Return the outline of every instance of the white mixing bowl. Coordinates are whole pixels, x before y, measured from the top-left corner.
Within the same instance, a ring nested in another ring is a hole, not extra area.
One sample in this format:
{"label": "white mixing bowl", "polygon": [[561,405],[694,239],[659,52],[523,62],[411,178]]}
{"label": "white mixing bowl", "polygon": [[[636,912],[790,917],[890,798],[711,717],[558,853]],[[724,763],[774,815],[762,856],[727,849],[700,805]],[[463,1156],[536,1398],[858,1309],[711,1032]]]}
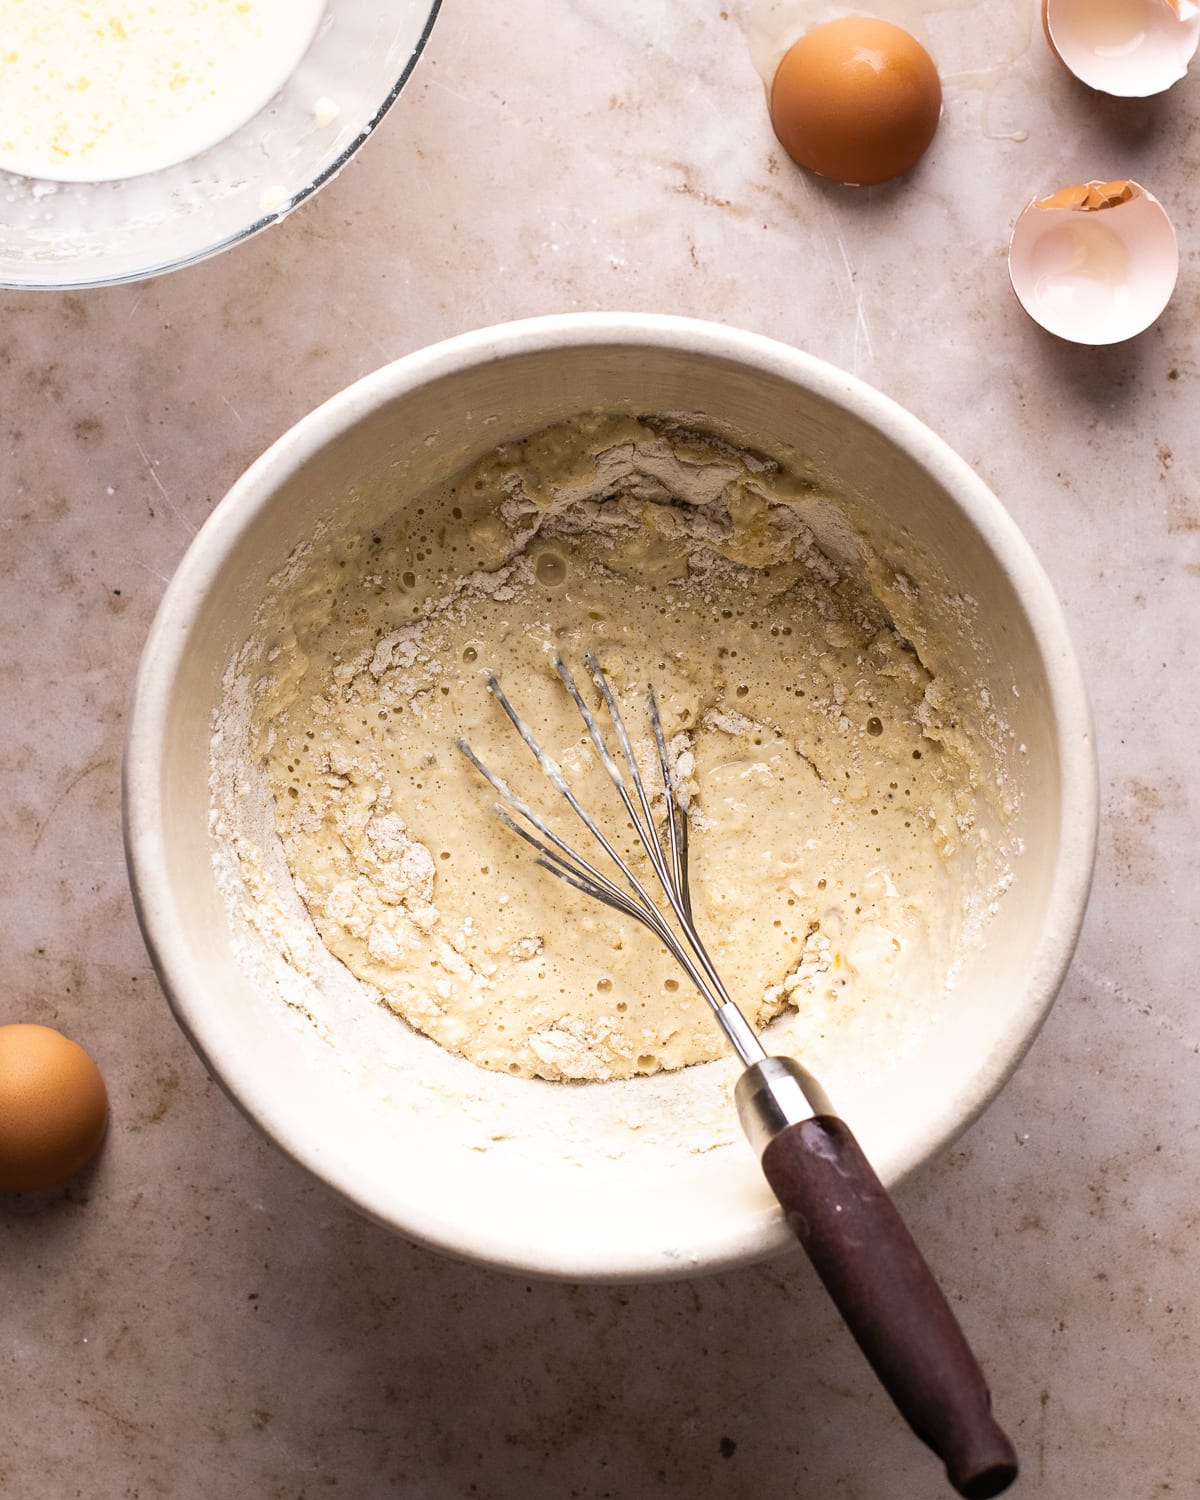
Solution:
{"label": "white mixing bowl", "polygon": [[125,764],[126,841],[134,896],[150,952],[176,1017],[231,1098],[290,1156],[376,1219],[430,1246],[504,1267],[572,1278],[648,1278],[710,1270],[771,1254],[792,1241],[726,1100],[733,1060],[618,1084],[565,1085],[494,1075],[440,1049],[389,1012],[321,974],[283,987],[222,894],[210,808],[210,739],[227,665],[250,636],[270,579],[318,526],[352,515],[367,525],[497,444],[588,409],[687,413],[732,427],[761,451],[803,453],[812,471],[866,508],[881,551],[910,559],[931,615],[972,601],[966,668],[1004,706],[1019,791],[1012,883],[939,1015],[904,1060],[834,1101],[891,1185],[943,1148],[989,1103],[1027,1049],[1060,987],[1082,920],[1095,852],[1097,784],[1089,706],[1062,614],[1044,573],[1002,506],[966,465],[914,417],[852,378],[787,346],[715,325],[666,317],[596,314],[545,318],[472,333],[402,359],[336,396],[281,438],[235,485],[196,538],[166,594],[141,662]]}

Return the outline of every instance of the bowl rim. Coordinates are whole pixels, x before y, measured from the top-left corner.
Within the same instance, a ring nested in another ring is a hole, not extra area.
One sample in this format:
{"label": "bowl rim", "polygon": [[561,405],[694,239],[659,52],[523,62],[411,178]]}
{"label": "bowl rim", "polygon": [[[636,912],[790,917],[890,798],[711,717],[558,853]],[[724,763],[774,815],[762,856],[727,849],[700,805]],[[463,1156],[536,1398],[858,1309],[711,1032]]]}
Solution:
{"label": "bowl rim", "polygon": [[0,270],[0,290],[67,292],[133,284],[198,264],[250,239],[285,218],[304,203],[343,169],[375,131],[401,94],[426,46],[441,8],[442,0],[424,0],[428,12],[402,70],[377,108],[339,155],[281,205],[263,213],[241,228],[183,257],[150,263],[139,269],[118,274],[45,281],[14,278]]}
{"label": "bowl rim", "polygon": [[206,1065],[238,1108],[283,1152],[364,1213],[413,1241],[455,1256],[515,1272],[581,1280],[644,1280],[705,1273],[763,1259],[795,1244],[781,1217],[760,1235],[734,1234],[681,1264],[650,1248],[619,1261],[528,1244],[517,1236],[497,1243],[494,1226],[448,1225],[444,1216],[408,1199],[403,1222],[381,1205],[368,1180],[348,1181],[296,1119],[281,1118],[277,1102],[248,1061],[222,1045],[222,1028],[188,959],[183,920],[170,888],[161,772],[168,706],[194,620],[228,559],[286,480],[324,447],[384,405],[420,387],[483,364],[569,347],[655,347],[726,360],[799,385],[879,430],[948,493],[979,533],[1021,604],[1043,665],[1057,741],[1062,808],[1047,920],[1032,956],[1027,1001],[998,1034],[966,1097],[961,1092],[912,1136],[885,1179],[893,1187],[948,1146],[983,1112],[1022,1060],[1044,1022],[1066,975],[1083,920],[1094,866],[1099,816],[1099,781],[1091,710],[1081,668],[1057,594],[1028,542],[991,489],[943,439],[890,397],[825,361],[769,337],[714,322],[665,314],[588,312],[549,315],[480,328],[419,349],[362,377],[302,417],[241,474],[195,536],[166,589],[146,641],[135,681],[122,768],[123,835],[133,901],[148,952],[175,1018]]}

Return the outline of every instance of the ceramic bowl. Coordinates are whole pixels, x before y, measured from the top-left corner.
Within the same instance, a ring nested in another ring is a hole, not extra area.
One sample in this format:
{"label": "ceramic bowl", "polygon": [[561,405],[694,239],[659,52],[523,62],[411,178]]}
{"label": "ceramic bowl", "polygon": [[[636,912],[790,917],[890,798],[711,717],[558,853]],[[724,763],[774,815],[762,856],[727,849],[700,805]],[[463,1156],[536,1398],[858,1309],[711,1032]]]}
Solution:
{"label": "ceramic bowl", "polygon": [[441,0],[393,0],[384,7],[367,0],[328,0],[322,22],[303,59],[272,100],[239,129],[196,157],[148,174],[107,182],[48,182],[0,171],[0,287],[31,289],[83,288],[143,279],[202,260],[273,225],[324,185],[346,164],[381,121],[408,80],[432,28]]}
{"label": "ceramic bowl", "polygon": [[856,379],[780,343],[703,322],[644,315],[594,314],[546,318],[479,331],[416,353],[356,383],[297,424],[237,481],[192,544],[165,596],[139,670],[124,772],[126,842],[134,896],[148,946],[174,1014],[224,1089],[282,1150],[373,1218],[426,1245],[516,1271],[581,1279],[639,1279],[710,1271],[767,1256],[793,1243],[732,1112],[733,1060],[616,1084],[566,1085],[494,1075],[437,1048],[314,956],[286,965],[257,938],[229,894],[220,823],[210,808],[211,737],[230,663],[254,631],[254,615],[286,560],[319,529],[402,509],[436,480],[506,440],[591,408],[690,414],[738,433],[763,452],[797,452],[832,491],[855,498],[883,557],[904,557],[931,615],[970,606],[965,668],[1002,708],[1019,804],[1008,831],[1015,849],[1009,887],[947,998],[902,1060],[870,1057],[834,1101],[890,1185],[946,1147],[986,1106],[1016,1067],[1050,1008],[1072,954],[1089,888],[1096,834],[1097,784],[1089,706],[1062,613],[1044,573],[1002,505],[964,462],[918,420]]}

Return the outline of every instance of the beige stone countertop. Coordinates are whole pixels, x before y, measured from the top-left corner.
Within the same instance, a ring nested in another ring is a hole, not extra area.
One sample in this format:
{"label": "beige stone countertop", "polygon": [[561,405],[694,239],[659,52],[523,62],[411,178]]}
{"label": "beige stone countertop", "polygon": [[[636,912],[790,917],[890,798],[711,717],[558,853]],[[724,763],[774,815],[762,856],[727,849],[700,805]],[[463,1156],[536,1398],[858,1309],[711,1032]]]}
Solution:
{"label": "beige stone countertop", "polygon": [[[365,1222],[259,1137],[208,1076],[169,1014],[146,958],[127,889],[120,833],[119,761],[133,671],[163,587],[199,527],[237,474],[294,420],[363,373],[440,337],[514,317],[571,309],[653,310],[712,318],[781,338],[858,374],[917,413],[973,464],[1017,519],[1061,593],[1094,695],[1102,773],[1102,832],[1094,895],[1075,963],[1048,1024],[1009,1087],[955,1147],[903,1189],[900,1202],[987,1364],[997,1406],[1023,1452],[1026,1500],[1161,1500],[1199,1495],[1200,1027],[1196,982],[1200,860],[1193,773],[1199,739],[1200,80],[1151,102],[1116,103],[1075,85],[1047,50],[1034,0],[878,5],[926,39],[946,79],[946,111],[933,149],[909,181],[859,192],[824,185],[793,168],[774,144],[738,8],[687,0],[572,0],[533,8],[448,0],[412,81],[358,159],[304,208],[235,251],[151,282],[84,293],[0,293],[0,1018],[58,1025],[94,1052],[112,1090],[112,1132],[96,1166],[57,1196],[0,1198],[0,1495],[18,1500],[211,1500],[689,1497],[934,1500],[951,1492],[869,1375],[801,1255],[713,1279],[622,1288],[531,1283],[442,1259]],[[1166,203],[1181,233],[1182,271],[1174,301],[1151,331],[1125,346],[1090,351],[1054,341],[1027,321],[1008,288],[1004,254],[1013,218],[1029,198],[1078,180],[1130,175]]]}

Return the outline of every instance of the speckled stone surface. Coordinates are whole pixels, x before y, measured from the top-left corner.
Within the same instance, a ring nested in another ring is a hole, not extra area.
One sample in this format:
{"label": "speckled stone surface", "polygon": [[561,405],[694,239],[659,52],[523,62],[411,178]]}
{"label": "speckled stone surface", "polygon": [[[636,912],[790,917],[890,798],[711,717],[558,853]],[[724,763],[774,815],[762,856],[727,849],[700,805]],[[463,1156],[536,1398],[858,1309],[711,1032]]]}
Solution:
{"label": "speckled stone surface", "polygon": [[[1094,694],[1103,778],[1103,829],[1093,901],[1072,974],[1034,1050],[988,1114],[901,1195],[902,1206],[988,1365],[997,1405],[1022,1450],[1029,1500],[1156,1500],[1200,1494],[1200,1438],[1195,1417],[1200,1256],[1200,1024],[1195,987],[1198,867],[1193,771],[1200,734],[1195,643],[1200,577],[1199,389],[1200,113],[1194,80],[1157,102],[1119,105],[1077,88],[1049,56],[1032,3],[878,6],[919,29],[947,77],[945,117],[931,154],[909,182],[857,193],[807,180],[775,150],[738,12],[687,0],[575,0],[534,10],[449,0],[412,82],[361,157],[302,211],[230,254],[150,283],[82,294],[0,295],[0,1019],[56,1024],[92,1049],[111,1084],[113,1129],[98,1164],[62,1194],[0,1198],[0,1493],[18,1500],[381,1497],[804,1497],[808,1500],[933,1500],[949,1491],[874,1384],[800,1256],[714,1279],[622,1289],[527,1283],[433,1257],[364,1222],[257,1137],[209,1078],[170,1017],[143,951],[124,879],[117,786],[124,719],[139,650],[165,583],[197,529],[238,472],[293,420],[362,373],[441,336],[514,316],[581,308],[648,309],[709,317],[781,337],[862,375],[926,420],[980,470],[1025,530],[1062,595]],[[1008,287],[1003,256],[1012,219],[1028,197],[1080,179],[1129,174],[1163,198],[1182,232],[1182,279],[1167,314],[1135,343],[1096,353],[1053,342],[1025,320]]]}

